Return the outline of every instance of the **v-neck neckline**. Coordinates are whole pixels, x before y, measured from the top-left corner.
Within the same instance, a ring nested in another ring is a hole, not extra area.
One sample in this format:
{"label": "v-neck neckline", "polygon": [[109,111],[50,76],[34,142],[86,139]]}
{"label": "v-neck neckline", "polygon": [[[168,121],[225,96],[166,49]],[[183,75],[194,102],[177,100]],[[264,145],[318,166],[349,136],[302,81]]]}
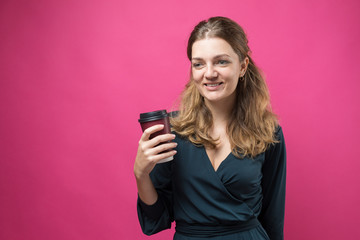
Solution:
{"label": "v-neck neckline", "polygon": [[203,148],[203,152],[204,152],[207,159],[206,159],[208,163],[212,170],[216,173],[218,173],[218,171],[223,164],[232,154],[232,152],[229,153],[220,163],[216,169],[214,167],[212,164],[212,162],[204,146],[201,148]]}

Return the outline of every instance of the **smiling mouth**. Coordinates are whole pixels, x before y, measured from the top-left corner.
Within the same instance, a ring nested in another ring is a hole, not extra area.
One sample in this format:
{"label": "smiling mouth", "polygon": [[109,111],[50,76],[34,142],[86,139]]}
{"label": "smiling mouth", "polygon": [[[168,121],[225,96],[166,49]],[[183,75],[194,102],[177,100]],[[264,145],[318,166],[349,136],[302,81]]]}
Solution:
{"label": "smiling mouth", "polygon": [[216,83],[212,84],[214,83],[209,84],[211,83],[205,84],[203,85],[210,87],[215,87],[220,85],[224,83],[221,82],[220,83]]}

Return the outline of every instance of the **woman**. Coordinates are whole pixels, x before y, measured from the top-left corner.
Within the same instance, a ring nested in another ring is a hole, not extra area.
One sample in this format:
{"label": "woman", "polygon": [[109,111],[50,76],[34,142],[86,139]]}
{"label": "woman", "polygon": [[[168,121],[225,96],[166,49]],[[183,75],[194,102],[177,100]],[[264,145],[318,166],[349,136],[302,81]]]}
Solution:
{"label": "woman", "polygon": [[[157,125],[147,129],[141,137],[134,167],[138,190],[138,213],[140,224],[144,233],[150,235],[171,227],[171,222],[176,220],[176,232],[173,239],[180,240],[219,239],[225,240],[244,239],[283,239],[285,193],[286,159],[285,145],[282,130],[275,115],[271,110],[269,96],[265,81],[249,55],[250,51],[245,33],[239,25],[230,19],[222,17],[215,17],[199,23],[192,32],[188,42],[187,54],[191,64],[191,77],[183,93],[178,115],[171,120],[174,134],[164,134],[149,140],[149,135],[162,129],[163,125]],[[156,164],[160,160],[174,155],[174,160],[166,163]]]}

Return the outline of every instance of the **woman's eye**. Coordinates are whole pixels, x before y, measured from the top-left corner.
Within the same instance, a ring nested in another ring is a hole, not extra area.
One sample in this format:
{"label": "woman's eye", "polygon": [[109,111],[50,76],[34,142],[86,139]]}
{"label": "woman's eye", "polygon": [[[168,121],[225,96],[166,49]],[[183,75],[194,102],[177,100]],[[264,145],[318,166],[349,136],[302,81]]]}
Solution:
{"label": "woman's eye", "polygon": [[227,60],[220,60],[216,63],[220,65],[225,65],[229,63]]}
{"label": "woman's eye", "polygon": [[195,68],[199,68],[203,65],[200,63],[194,63],[191,65]]}

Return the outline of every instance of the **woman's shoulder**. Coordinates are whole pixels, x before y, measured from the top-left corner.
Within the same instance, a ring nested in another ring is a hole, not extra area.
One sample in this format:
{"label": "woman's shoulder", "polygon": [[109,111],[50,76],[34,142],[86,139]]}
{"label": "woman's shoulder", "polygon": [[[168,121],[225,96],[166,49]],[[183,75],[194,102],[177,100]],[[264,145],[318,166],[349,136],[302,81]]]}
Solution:
{"label": "woman's shoulder", "polygon": [[280,124],[278,124],[275,129],[275,136],[278,141],[281,141],[283,138],[283,129]]}
{"label": "woman's shoulder", "polygon": [[[185,138],[176,132],[177,131],[172,130],[171,133],[176,135],[176,139],[174,140],[179,140],[183,141],[187,139]],[[168,112],[169,119],[170,118],[174,118],[178,117],[179,113],[179,111],[170,111],[172,112]]]}

